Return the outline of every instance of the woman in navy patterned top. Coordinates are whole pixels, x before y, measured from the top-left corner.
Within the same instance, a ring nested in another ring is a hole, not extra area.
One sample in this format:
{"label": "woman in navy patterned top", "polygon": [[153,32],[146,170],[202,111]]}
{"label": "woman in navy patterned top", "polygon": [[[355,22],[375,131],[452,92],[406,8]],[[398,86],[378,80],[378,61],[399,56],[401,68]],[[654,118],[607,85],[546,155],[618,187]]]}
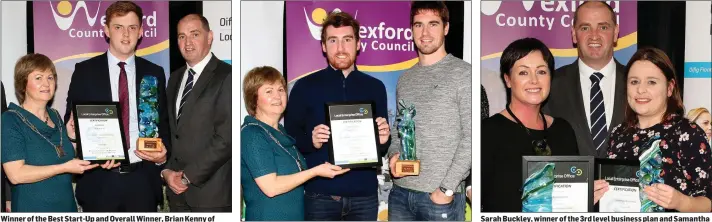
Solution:
{"label": "woman in navy patterned top", "polygon": [[[699,126],[683,117],[684,109],[680,95],[673,67],[669,59],[661,50],[652,48],[644,48],[635,53],[627,65],[626,77],[627,97],[629,106],[626,111],[626,118],[623,123],[615,127],[610,138],[610,146],[608,150],[608,157],[612,159],[637,159],[641,156],[645,156],[646,151],[657,151],[660,156],[660,173],[653,175],[663,181],[645,187],[643,190],[648,199],[658,206],[668,211],[693,212],[710,212],[712,208],[712,157],[709,144],[705,138],[705,133]],[[597,200],[607,189],[607,184],[595,187]]]}

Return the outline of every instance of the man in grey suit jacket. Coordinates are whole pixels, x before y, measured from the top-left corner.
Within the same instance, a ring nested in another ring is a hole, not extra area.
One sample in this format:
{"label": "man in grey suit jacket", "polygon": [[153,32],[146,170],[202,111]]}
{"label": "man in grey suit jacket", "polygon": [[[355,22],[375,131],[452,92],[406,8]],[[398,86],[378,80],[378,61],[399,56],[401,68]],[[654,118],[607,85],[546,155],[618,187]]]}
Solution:
{"label": "man in grey suit jacket", "polygon": [[557,69],[553,78],[548,101],[544,107],[544,112],[552,116],[564,118],[571,124],[575,132],[580,154],[605,158],[608,146],[608,136],[613,128],[623,121],[625,109],[627,105],[624,74],[625,67],[613,58],[614,45],[617,41],[619,29],[613,9],[604,2],[585,2],[579,6],[575,12],[572,30],[572,39],[577,46],[579,58],[573,63]]}
{"label": "man in grey suit jacket", "polygon": [[169,118],[173,144],[166,167],[161,174],[171,191],[167,192],[171,211],[178,212],[231,212],[231,88],[231,66],[215,57],[210,51],[213,35],[204,16],[192,14],[180,19],[178,26],[178,45],[187,65],[172,73],[167,86],[167,94],[169,101]]}

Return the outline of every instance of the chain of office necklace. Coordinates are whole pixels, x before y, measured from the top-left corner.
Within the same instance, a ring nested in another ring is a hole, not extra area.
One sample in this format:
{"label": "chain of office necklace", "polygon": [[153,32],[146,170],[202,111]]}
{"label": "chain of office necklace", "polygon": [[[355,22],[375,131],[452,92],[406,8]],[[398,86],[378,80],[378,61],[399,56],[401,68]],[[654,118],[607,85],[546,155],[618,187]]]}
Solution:
{"label": "chain of office necklace", "polygon": [[60,141],[59,145],[56,145],[50,141],[50,140],[37,130],[37,128],[32,124],[20,113],[14,110],[8,110],[8,112],[12,112],[18,115],[23,122],[31,128],[34,132],[38,134],[54,147],[57,154],[59,158],[66,156],[62,147],[63,141],[63,133],[62,128],[59,124],[55,124],[55,127],[59,128],[60,137]]}
{"label": "chain of office necklace", "polygon": [[[291,157],[294,159],[300,171],[303,171],[304,169],[299,161],[299,159],[295,157],[283,146],[282,145],[267,129],[260,125],[255,123],[249,123],[246,125],[256,125],[261,127],[273,140],[276,143]],[[297,155],[298,157],[298,152]],[[244,130],[244,127],[243,128]]]}

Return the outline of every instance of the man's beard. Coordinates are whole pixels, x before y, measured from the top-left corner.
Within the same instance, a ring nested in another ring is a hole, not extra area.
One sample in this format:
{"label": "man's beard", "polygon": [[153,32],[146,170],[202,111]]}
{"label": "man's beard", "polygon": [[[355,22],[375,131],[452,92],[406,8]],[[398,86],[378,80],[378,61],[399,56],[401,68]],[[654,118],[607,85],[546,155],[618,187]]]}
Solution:
{"label": "man's beard", "polygon": [[337,61],[341,59],[333,58],[329,60],[329,64],[335,69],[340,70],[342,70],[350,68],[354,64],[354,60],[350,59],[350,58],[347,54],[347,58],[349,58],[345,61]]}
{"label": "man's beard", "polygon": [[[418,50],[421,54],[428,55],[429,55],[437,51],[443,45],[442,42],[438,45],[430,44],[429,46],[420,48],[419,46]],[[417,47],[417,44],[416,45]]]}

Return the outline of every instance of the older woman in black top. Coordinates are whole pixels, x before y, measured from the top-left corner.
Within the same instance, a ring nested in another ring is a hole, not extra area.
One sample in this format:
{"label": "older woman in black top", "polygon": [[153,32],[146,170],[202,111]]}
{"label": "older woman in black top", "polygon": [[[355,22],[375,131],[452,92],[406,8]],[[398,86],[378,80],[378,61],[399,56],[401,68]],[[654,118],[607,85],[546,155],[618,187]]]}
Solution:
{"label": "older woman in black top", "polygon": [[[712,158],[710,150],[710,145],[705,138],[705,133],[699,126],[683,117],[684,109],[673,67],[668,57],[661,50],[652,48],[645,48],[637,51],[632,57],[627,65],[626,80],[628,106],[624,122],[614,128],[610,138],[610,145],[608,151],[608,157],[612,159],[637,159],[641,156],[646,156],[646,152],[655,152],[661,156],[659,166],[663,172],[653,176],[660,178],[651,184],[646,184],[644,192],[649,200],[657,204],[650,211],[710,212],[712,208]],[[607,184],[597,187],[602,190]]]}
{"label": "older woman in black top", "polygon": [[568,122],[563,119],[544,115],[541,111],[542,104],[548,96],[553,71],[555,67],[552,52],[540,41],[531,37],[512,42],[504,51],[500,60],[500,71],[508,91],[509,99],[506,109],[482,121],[482,179],[482,212],[521,212],[522,205],[520,188],[522,187],[521,171],[522,167],[522,156],[547,155],[578,155],[578,148],[572,128]]}

